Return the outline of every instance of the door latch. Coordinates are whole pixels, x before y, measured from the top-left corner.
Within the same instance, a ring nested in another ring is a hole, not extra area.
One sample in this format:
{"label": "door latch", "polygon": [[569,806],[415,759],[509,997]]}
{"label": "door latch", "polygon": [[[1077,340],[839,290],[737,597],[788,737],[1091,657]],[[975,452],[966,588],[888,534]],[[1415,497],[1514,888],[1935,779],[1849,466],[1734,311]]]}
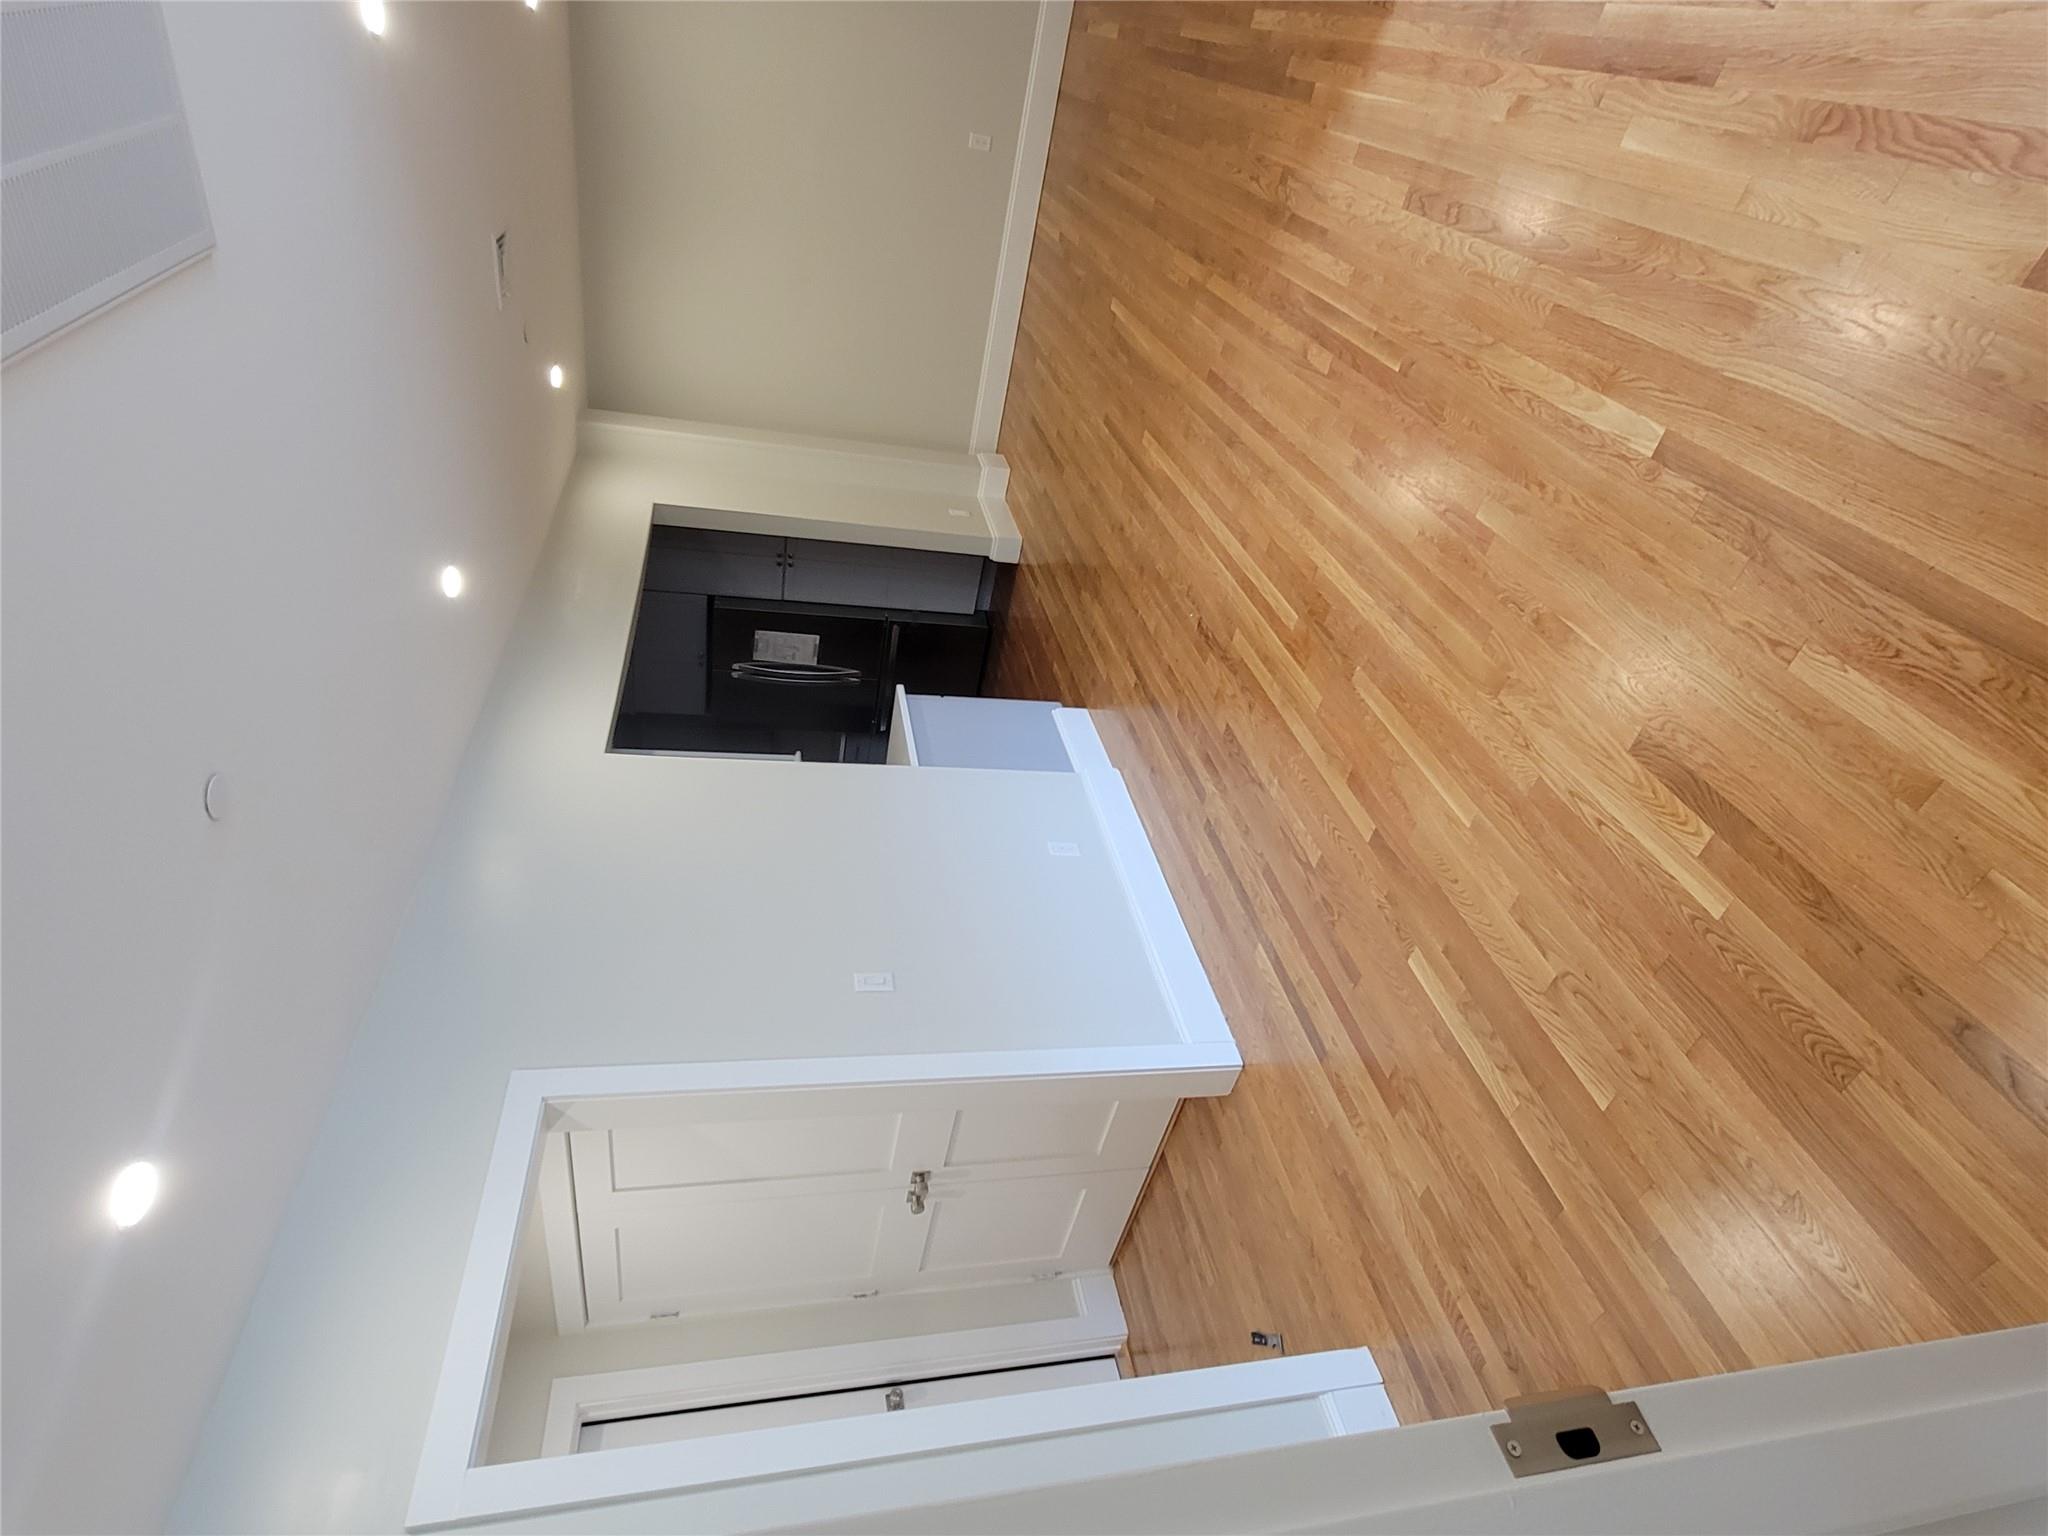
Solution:
{"label": "door latch", "polygon": [[925,1213],[929,1190],[929,1171],[917,1171],[912,1174],[906,1200],[913,1215],[921,1215]]}
{"label": "door latch", "polygon": [[1635,1401],[1613,1402],[1605,1392],[1592,1387],[1577,1387],[1555,1392],[1514,1398],[1506,1401],[1507,1421],[1490,1426],[1514,1477],[1519,1478],[1658,1452],[1662,1449]]}

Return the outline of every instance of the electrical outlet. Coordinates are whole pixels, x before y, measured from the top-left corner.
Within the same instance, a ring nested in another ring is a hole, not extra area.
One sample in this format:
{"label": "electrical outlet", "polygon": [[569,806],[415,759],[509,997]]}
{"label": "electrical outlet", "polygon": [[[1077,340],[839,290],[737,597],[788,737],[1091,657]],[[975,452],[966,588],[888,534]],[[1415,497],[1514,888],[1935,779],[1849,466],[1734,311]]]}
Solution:
{"label": "electrical outlet", "polygon": [[1280,1333],[1254,1330],[1250,1334],[1250,1340],[1254,1347],[1270,1350],[1281,1354],[1285,1353],[1284,1337]]}
{"label": "electrical outlet", "polygon": [[971,132],[968,136],[969,149],[980,152],[988,152],[991,148],[991,138],[988,134]]}
{"label": "electrical outlet", "polygon": [[963,519],[968,518],[970,514],[968,510],[960,508],[949,508],[948,512],[950,516]]}
{"label": "electrical outlet", "polygon": [[853,974],[853,990],[858,993],[882,993],[895,991],[893,973],[885,972]]}

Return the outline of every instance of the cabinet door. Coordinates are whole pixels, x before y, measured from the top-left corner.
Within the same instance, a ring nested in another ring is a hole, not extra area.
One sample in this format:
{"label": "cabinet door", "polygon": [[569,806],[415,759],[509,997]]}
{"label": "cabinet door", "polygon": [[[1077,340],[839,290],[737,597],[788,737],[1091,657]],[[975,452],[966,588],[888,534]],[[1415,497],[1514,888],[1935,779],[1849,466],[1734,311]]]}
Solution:
{"label": "cabinet door", "polygon": [[893,620],[894,638],[891,683],[917,695],[975,696],[980,694],[989,638],[988,620],[984,614],[958,616],[932,616]]}
{"label": "cabinet door", "polygon": [[1003,1179],[1148,1167],[1175,1111],[1176,1100],[1082,1099],[1069,1102],[985,1103],[958,1108],[945,1117],[944,1149],[929,1167],[934,1185],[956,1185],[972,1179]]}
{"label": "cabinet door", "polygon": [[944,1185],[935,1182],[925,1204],[918,1244],[908,1275],[901,1283],[908,1288],[930,1288],[1106,1268],[1148,1171],[1140,1168],[1008,1179],[980,1178]]}
{"label": "cabinet door", "polygon": [[651,532],[643,585],[646,590],[779,600],[783,595],[786,540],[780,537],[658,525]]}
{"label": "cabinet door", "polygon": [[794,538],[789,540],[783,595],[787,600],[964,614],[974,612],[981,581],[982,558],[974,555]]}
{"label": "cabinet door", "polygon": [[947,1119],[943,1152],[932,1171],[915,1253],[901,1285],[928,1288],[1106,1267],[1176,1106],[1172,1100],[1080,1100],[1068,1102],[984,1103],[957,1108]]}
{"label": "cabinet door", "polygon": [[943,1132],[943,1115],[885,1112],[826,1114],[769,1111],[678,1123],[570,1133],[569,1147],[587,1318],[592,1325],[639,1322],[691,1313],[732,1311],[837,1298],[906,1285],[919,1233],[908,1198],[913,1167]]}
{"label": "cabinet door", "polygon": [[702,595],[650,591],[643,592],[634,632],[629,666],[620,706],[622,714],[702,715],[706,708],[709,599]]}
{"label": "cabinet door", "polygon": [[567,1146],[574,1207],[572,1271],[580,1268],[585,1320],[595,1327],[1105,1267],[1174,1108],[1172,1100],[1009,1100],[996,1093],[905,1111],[876,1106],[874,1097],[836,1109],[804,1095],[756,1095],[694,1105],[689,1118],[569,1132]]}

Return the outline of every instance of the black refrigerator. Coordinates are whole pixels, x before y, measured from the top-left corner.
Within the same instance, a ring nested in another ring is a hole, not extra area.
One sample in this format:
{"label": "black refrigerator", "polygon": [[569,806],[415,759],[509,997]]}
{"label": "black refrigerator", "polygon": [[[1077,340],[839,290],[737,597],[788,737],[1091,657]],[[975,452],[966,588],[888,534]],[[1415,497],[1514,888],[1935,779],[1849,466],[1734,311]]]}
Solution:
{"label": "black refrigerator", "polygon": [[707,711],[714,718],[736,724],[858,733],[883,731],[895,685],[917,693],[977,694],[980,690],[989,634],[986,614],[940,614],[714,597],[711,603]]}

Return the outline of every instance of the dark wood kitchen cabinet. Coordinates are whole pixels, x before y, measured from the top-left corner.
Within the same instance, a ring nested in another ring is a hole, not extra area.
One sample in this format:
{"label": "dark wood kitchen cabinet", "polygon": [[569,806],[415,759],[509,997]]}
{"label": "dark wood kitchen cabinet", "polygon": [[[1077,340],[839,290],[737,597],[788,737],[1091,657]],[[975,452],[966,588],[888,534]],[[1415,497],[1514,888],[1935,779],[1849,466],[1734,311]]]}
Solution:
{"label": "dark wood kitchen cabinet", "polygon": [[897,683],[916,693],[978,695],[987,662],[994,563],[976,555],[658,525],[652,529],[612,743],[616,749],[801,753],[880,761],[889,725],[888,702]]}
{"label": "dark wood kitchen cabinet", "polygon": [[702,594],[647,590],[642,592],[620,707],[621,714],[702,715],[707,706],[709,596]]}
{"label": "dark wood kitchen cabinet", "polygon": [[651,532],[643,588],[653,591],[962,614],[984,607],[991,562],[977,555],[657,525]]}

